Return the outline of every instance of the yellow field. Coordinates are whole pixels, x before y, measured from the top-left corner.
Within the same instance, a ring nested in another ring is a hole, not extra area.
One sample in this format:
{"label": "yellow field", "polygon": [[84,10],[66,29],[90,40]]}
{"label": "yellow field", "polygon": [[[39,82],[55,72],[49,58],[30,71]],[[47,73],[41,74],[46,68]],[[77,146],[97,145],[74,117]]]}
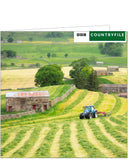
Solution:
{"label": "yellow field", "polygon": [[[38,69],[37,68],[35,69],[28,69],[12,70],[2,70],[1,73],[1,89],[11,88],[14,89],[18,88],[33,87],[35,86],[34,79],[36,73]],[[125,68],[121,68],[120,67],[119,72],[113,72],[113,76],[103,76],[101,77],[109,80],[116,84],[126,84],[127,82],[127,69]],[[69,71],[73,68],[71,67],[63,67],[62,70],[64,73],[64,77],[70,78],[69,73]],[[104,67],[94,67],[94,69],[107,69]]]}
{"label": "yellow field", "polygon": [[38,69],[22,69],[18,70],[2,70],[1,73],[1,89],[11,88],[14,89],[19,88],[32,87],[36,86],[34,84],[34,77]]}

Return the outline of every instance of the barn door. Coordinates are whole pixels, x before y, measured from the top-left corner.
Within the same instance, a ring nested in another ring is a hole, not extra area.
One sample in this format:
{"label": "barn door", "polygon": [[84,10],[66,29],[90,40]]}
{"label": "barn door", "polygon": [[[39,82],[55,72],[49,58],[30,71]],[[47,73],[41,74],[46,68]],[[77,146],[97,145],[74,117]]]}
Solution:
{"label": "barn door", "polygon": [[12,110],[12,106],[8,106],[8,111],[11,112]]}
{"label": "barn door", "polygon": [[36,110],[36,105],[33,105],[33,110]]}
{"label": "barn door", "polygon": [[44,108],[46,111],[47,109],[47,105],[45,103]]}

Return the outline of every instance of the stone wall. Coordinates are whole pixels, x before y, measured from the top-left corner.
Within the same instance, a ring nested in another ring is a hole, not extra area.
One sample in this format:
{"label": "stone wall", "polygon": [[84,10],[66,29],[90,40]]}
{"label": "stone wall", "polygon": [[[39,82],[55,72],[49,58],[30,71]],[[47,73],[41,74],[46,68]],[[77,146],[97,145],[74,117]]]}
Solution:
{"label": "stone wall", "polygon": [[56,99],[49,101],[49,103],[50,107],[51,107],[60,101],[62,101],[64,99],[76,88],[74,84],[65,94],[60,97],[57,97]]}
{"label": "stone wall", "polygon": [[1,115],[1,120],[2,120],[8,119],[19,118],[25,115],[30,115],[35,114],[35,110],[31,110],[33,111],[29,111],[15,114],[11,114]]}
{"label": "stone wall", "polygon": [[101,89],[99,90],[105,93],[122,93],[127,92],[127,84],[101,84],[99,88]]}
{"label": "stone wall", "polygon": [[119,71],[119,67],[117,66],[108,66],[107,69],[108,72],[115,72]]}

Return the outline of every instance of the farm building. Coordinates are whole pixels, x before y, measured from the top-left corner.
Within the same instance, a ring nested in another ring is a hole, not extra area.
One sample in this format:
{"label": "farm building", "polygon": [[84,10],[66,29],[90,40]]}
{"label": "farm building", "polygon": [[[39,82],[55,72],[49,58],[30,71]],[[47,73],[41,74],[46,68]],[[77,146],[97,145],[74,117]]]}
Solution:
{"label": "farm building", "polygon": [[102,92],[105,93],[120,93],[121,92],[122,93],[127,92],[127,84],[101,84],[99,87]]}
{"label": "farm building", "polygon": [[107,72],[114,72],[119,71],[119,67],[117,66],[108,66],[107,68]]}
{"label": "farm building", "polygon": [[96,62],[97,65],[103,65],[105,63],[103,62]]}
{"label": "farm building", "polygon": [[121,93],[117,96],[127,98],[127,93]]}
{"label": "farm building", "polygon": [[6,95],[6,111],[26,111],[37,110],[35,111],[43,112],[44,110],[48,110],[49,108],[49,95],[48,91],[32,91],[30,92],[7,92]]}
{"label": "farm building", "polygon": [[95,70],[96,75],[99,76],[104,75],[108,75],[108,74],[107,70]]}

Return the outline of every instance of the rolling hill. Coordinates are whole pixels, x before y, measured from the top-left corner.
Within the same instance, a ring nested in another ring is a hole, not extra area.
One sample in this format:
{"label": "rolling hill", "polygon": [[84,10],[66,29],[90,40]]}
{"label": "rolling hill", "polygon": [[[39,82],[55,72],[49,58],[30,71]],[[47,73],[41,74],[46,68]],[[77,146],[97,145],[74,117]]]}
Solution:
{"label": "rolling hill", "polygon": [[[69,96],[62,101],[58,103],[47,111],[33,115],[29,116],[25,116],[21,118],[17,119],[8,120],[2,121],[1,128],[1,153],[2,157],[20,157],[34,157],[38,158],[45,157],[60,157],[67,158],[76,157],[99,158],[106,158],[127,157],[127,99],[117,97],[113,95],[106,95],[99,92],[91,92],[93,91],[75,89]],[[105,117],[100,116],[97,118],[80,120],[79,115],[82,111],[82,105],[89,105],[94,104],[96,109],[103,111],[111,112],[111,116]]]}

